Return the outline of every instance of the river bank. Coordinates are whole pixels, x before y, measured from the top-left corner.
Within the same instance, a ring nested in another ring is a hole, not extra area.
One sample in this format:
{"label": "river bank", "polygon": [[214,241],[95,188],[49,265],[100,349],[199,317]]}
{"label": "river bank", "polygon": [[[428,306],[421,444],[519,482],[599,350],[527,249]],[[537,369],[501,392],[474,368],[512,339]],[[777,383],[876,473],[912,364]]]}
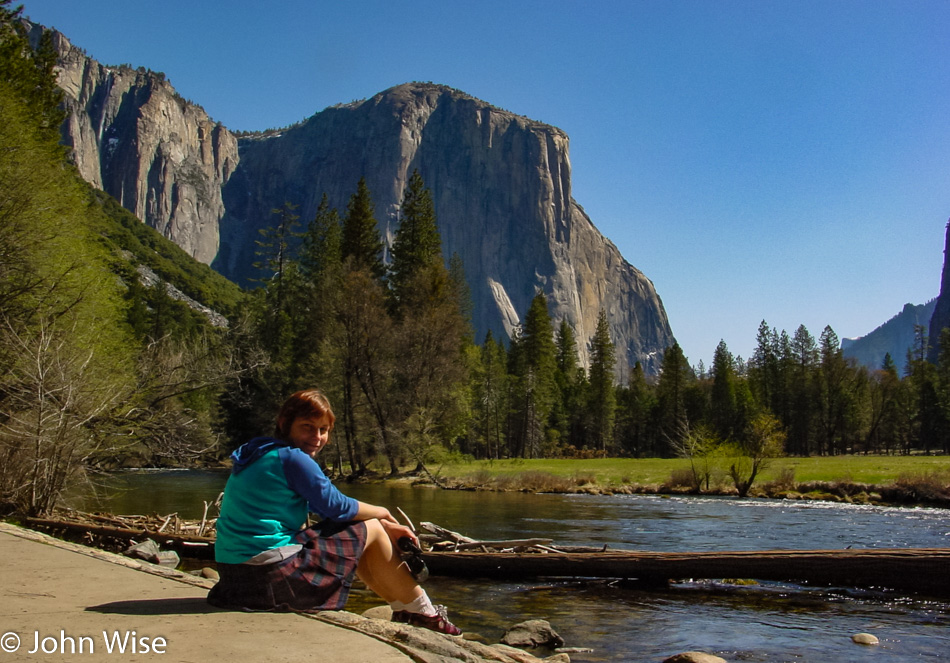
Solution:
{"label": "river bank", "polygon": [[[644,459],[532,460],[474,461],[463,463],[445,463],[422,472],[412,471],[395,475],[372,473],[357,479],[364,482],[401,482],[457,490],[573,494],[628,495],[632,494],[673,495],[738,496],[739,492],[723,467],[713,465],[701,472],[693,471],[688,459],[651,459]],[[776,458],[763,469],[746,496],[752,498],[829,501],[837,503],[950,508],[950,458],[938,456],[839,456],[835,457]],[[697,476],[706,478],[697,482]]]}

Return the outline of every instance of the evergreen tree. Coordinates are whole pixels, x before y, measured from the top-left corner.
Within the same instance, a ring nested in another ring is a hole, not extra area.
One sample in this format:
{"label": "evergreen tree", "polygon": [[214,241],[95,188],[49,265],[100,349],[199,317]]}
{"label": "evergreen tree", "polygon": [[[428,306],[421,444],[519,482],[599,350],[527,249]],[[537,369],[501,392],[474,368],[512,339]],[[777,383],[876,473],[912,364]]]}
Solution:
{"label": "evergreen tree", "polygon": [[52,42],[52,32],[45,30],[35,51],[31,48],[24,27],[20,22],[23,6],[17,6],[10,10],[11,0],[0,0],[0,71],[14,98],[34,120],[30,130],[39,132],[44,140],[49,142],[60,155],[65,156],[65,150],[58,146],[60,126],[65,118],[65,112],[61,107],[62,93],[58,85],[54,69],[57,62],[57,54]]}
{"label": "evergreen tree", "polygon": [[891,453],[895,447],[899,448],[900,428],[898,421],[900,411],[899,402],[900,380],[896,366],[890,354],[886,353],[881,369],[871,375],[870,396],[871,411],[869,428],[864,449],[877,453]]}
{"label": "evergreen tree", "polygon": [[367,269],[374,278],[381,279],[386,271],[382,258],[383,246],[375,216],[375,207],[365,179],[361,178],[358,183],[357,190],[350,198],[343,223],[342,246],[342,257],[345,261],[349,260],[350,270]]}
{"label": "evergreen tree", "polygon": [[574,331],[565,319],[561,319],[555,339],[556,353],[556,364],[555,379],[557,387],[558,399],[552,414],[552,420],[562,444],[580,447],[585,443],[584,426],[586,407],[582,386],[583,376],[578,362],[576,341]]}
{"label": "evergreen tree", "polygon": [[[329,207],[328,199],[325,193],[315,215],[303,236],[299,266],[301,281],[300,300],[291,321],[294,343],[294,361],[300,365],[301,381],[310,384],[319,384],[334,402],[341,403],[342,395],[339,383],[338,351],[330,339],[336,319],[333,313],[338,309],[343,279],[341,240],[342,230],[337,211]],[[341,430],[350,430],[345,424]]]}
{"label": "evergreen tree", "polygon": [[846,452],[845,436],[847,421],[852,395],[849,391],[850,375],[841,351],[839,339],[830,326],[825,326],[819,340],[820,363],[819,368],[819,416],[822,434],[820,440],[822,453],[836,455]]}
{"label": "evergreen tree", "polygon": [[765,320],[761,320],[757,334],[757,344],[750,362],[750,379],[752,390],[758,402],[765,408],[773,408],[778,390],[779,358],[777,344],[778,333],[773,329],[771,331]]}
{"label": "evergreen tree", "polygon": [[687,404],[688,388],[693,376],[687,360],[678,343],[674,341],[673,345],[666,349],[661,367],[661,372],[657,387],[657,423],[662,447],[659,452],[663,455],[672,455],[674,445],[679,443],[683,431],[689,429],[689,423]]}
{"label": "evergreen tree", "polygon": [[[338,323],[334,328],[334,342],[340,354],[341,385],[344,395],[345,424],[356,426],[358,404],[364,403],[374,427],[374,431],[389,464],[391,473],[398,472],[398,459],[397,428],[400,421],[396,407],[395,378],[396,350],[393,342],[394,326],[385,305],[385,295],[382,283],[366,268],[348,271],[344,276],[339,304],[334,314]],[[372,444],[358,435],[358,430],[354,426],[351,456],[355,473],[362,473],[368,465]]]}
{"label": "evergreen tree", "polygon": [[950,328],[946,327],[941,330],[938,345],[938,353],[936,369],[936,377],[938,409],[940,413],[941,432],[940,436],[943,442],[942,453],[950,453],[950,414]]}
{"label": "evergreen tree", "polygon": [[734,359],[725,342],[721,339],[714,353],[713,362],[713,382],[710,397],[710,417],[714,432],[723,440],[735,438],[737,419],[736,378],[734,368]]}
{"label": "evergreen tree", "polygon": [[629,379],[625,389],[620,390],[618,401],[618,417],[619,443],[624,453],[636,456],[654,455],[658,453],[655,448],[655,429],[651,417],[656,411],[655,391],[647,382],[641,363],[637,362],[631,370]]}
{"label": "evergreen tree", "polygon": [[791,403],[791,416],[788,424],[789,432],[788,438],[789,452],[795,455],[806,456],[818,450],[815,446],[815,433],[816,399],[815,372],[818,359],[818,350],[814,338],[804,325],[800,325],[796,331],[791,344],[793,366],[792,370],[790,399]]}
{"label": "evergreen tree", "polygon": [[483,452],[482,456],[492,460],[502,458],[502,451],[506,446],[506,424],[508,416],[508,386],[507,353],[503,344],[495,340],[490,329],[479,351],[479,361],[473,375],[474,413],[473,422],[479,447]]}
{"label": "evergreen tree", "polygon": [[467,335],[468,343],[474,345],[474,331],[472,327],[472,319],[473,303],[470,288],[465,273],[463,261],[457,252],[453,252],[449,262],[449,276],[451,289],[458,308],[463,318],[468,331]]}
{"label": "evergreen tree", "polygon": [[589,380],[590,384],[589,405],[592,416],[592,436],[596,447],[605,454],[613,448],[613,430],[616,411],[616,397],[614,387],[615,349],[610,337],[606,312],[601,308],[595,333],[591,343]]}
{"label": "evergreen tree", "polygon": [[256,254],[260,259],[254,263],[254,267],[264,272],[264,276],[260,280],[268,284],[268,291],[273,294],[272,300],[275,314],[284,310],[284,277],[293,257],[291,253],[291,244],[298,236],[295,231],[300,217],[294,213],[298,206],[286,201],[280,208],[274,208],[271,213],[278,217],[277,224],[259,230],[262,239],[254,241],[257,247]]}
{"label": "evergreen tree", "polygon": [[514,444],[513,455],[528,458],[538,457],[544,452],[548,436],[548,422],[557,396],[555,380],[555,349],[550,317],[547,308],[547,300],[541,291],[533,299],[525,318],[525,322],[520,334],[513,340],[511,356],[516,383],[513,407],[517,422],[510,439]]}
{"label": "evergreen tree", "polygon": [[303,237],[300,259],[300,269],[305,278],[316,285],[329,273],[337,270],[342,260],[342,230],[339,216],[335,208],[330,208],[327,194],[324,193],[314,218],[310,223]]}
{"label": "evergreen tree", "polygon": [[911,390],[916,411],[911,423],[912,427],[911,432],[914,442],[927,453],[942,446],[940,437],[945,426],[939,402],[937,368],[927,360],[929,345],[926,326],[915,324],[915,340],[913,348],[908,353],[907,379]]}
{"label": "evergreen tree", "polygon": [[442,262],[441,241],[430,191],[426,188],[418,170],[414,170],[407,184],[400,208],[400,223],[392,246],[389,278],[394,298],[397,303],[406,298],[408,284],[417,273],[437,261]]}
{"label": "evergreen tree", "polygon": [[395,366],[396,389],[394,395],[399,403],[399,410],[407,418],[406,439],[410,443],[409,450],[422,472],[435,450],[435,439],[453,440],[464,432],[463,415],[467,408],[465,389],[467,382],[465,353],[470,331],[458,305],[455,291],[447,270],[440,259],[420,269],[407,281],[400,307],[403,315],[397,319],[394,340],[395,350],[399,360]]}

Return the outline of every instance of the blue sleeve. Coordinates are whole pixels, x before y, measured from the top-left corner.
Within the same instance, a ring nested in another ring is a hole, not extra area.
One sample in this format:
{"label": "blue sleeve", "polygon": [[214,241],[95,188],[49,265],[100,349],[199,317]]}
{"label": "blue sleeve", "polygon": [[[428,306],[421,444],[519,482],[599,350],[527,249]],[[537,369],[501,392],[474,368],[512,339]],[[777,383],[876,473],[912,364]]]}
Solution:
{"label": "blue sleeve", "polygon": [[336,521],[350,521],[356,516],[359,506],[357,501],[341,493],[328,479],[316,461],[299,449],[291,447],[284,447],[279,450],[280,459],[289,487],[308,501],[310,510],[324,518]]}

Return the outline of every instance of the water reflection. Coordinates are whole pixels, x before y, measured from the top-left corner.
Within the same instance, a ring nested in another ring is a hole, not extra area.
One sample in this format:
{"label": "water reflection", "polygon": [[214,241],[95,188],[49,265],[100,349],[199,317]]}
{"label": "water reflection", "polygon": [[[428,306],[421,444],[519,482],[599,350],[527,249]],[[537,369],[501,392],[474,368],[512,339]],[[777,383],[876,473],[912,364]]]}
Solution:
{"label": "water reflection", "polygon": [[[731,661],[821,663],[905,662],[946,660],[950,642],[947,632],[950,607],[946,602],[845,588],[819,589],[772,582],[750,587],[715,582],[681,583],[663,591],[646,591],[609,582],[550,582],[508,583],[431,578],[426,585],[435,599],[449,604],[455,621],[466,630],[496,642],[508,625],[526,619],[547,618],[570,646],[594,648],[594,653],[571,654],[572,661],[657,661],[683,650],[704,650]],[[476,538],[489,539],[540,537],[576,545],[608,545],[614,548],[679,551],[899,547],[946,547],[950,538],[950,510],[895,508],[803,502],[643,496],[574,496],[460,492],[389,485],[344,485],[342,490],[362,500],[402,508],[417,523],[425,519]],[[224,486],[226,472],[118,474],[103,508],[119,513],[178,513],[184,517],[201,517],[204,500],[213,500]],[[851,643],[851,634],[871,631],[882,643],[873,649]],[[357,610],[379,604],[379,600],[362,591],[352,597],[350,609]]]}

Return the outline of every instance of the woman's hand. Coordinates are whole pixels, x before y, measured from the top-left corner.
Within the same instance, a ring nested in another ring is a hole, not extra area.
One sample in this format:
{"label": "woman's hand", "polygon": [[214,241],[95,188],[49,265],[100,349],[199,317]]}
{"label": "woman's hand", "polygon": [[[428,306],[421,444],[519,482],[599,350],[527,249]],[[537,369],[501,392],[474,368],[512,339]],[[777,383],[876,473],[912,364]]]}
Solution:
{"label": "woman's hand", "polygon": [[366,520],[374,518],[379,520],[391,540],[394,547],[398,549],[398,539],[406,536],[412,539],[417,546],[419,545],[419,540],[415,533],[408,527],[401,524],[395,519],[387,508],[362,502],[359,502],[359,509],[356,516],[356,520]]}
{"label": "woman's hand", "polygon": [[418,538],[412,529],[397,522],[381,519],[380,521],[388,535],[395,549],[399,550],[398,540],[403,537],[409,537],[417,547],[420,544]]}

